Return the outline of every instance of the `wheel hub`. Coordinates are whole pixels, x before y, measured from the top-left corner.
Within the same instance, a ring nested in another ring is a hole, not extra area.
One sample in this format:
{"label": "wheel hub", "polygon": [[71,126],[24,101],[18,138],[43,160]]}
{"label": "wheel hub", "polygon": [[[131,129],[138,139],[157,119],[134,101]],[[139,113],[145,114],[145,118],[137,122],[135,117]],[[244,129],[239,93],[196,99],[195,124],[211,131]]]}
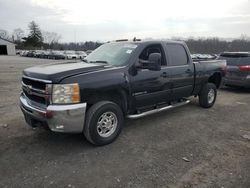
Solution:
{"label": "wheel hub", "polygon": [[97,125],[97,130],[98,134],[102,137],[108,137],[112,135],[115,131],[117,127],[117,116],[112,112],[106,112],[102,114],[98,120]]}
{"label": "wheel hub", "polygon": [[210,89],[209,93],[208,91],[208,103],[210,104],[214,101],[215,95],[215,91],[213,89]]}

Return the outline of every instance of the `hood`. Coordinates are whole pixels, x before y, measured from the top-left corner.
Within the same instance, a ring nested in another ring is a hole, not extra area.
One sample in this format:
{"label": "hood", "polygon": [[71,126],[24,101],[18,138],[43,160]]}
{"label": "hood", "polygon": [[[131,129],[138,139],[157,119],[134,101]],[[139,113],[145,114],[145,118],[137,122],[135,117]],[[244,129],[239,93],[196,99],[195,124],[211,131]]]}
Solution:
{"label": "hood", "polygon": [[23,72],[24,75],[29,77],[47,80],[51,80],[52,82],[57,83],[61,81],[62,79],[79,74],[91,72],[108,68],[110,68],[111,67],[106,65],[100,64],[93,64],[81,62],[64,62],[62,63],[47,64],[45,65],[37,66],[25,69]]}

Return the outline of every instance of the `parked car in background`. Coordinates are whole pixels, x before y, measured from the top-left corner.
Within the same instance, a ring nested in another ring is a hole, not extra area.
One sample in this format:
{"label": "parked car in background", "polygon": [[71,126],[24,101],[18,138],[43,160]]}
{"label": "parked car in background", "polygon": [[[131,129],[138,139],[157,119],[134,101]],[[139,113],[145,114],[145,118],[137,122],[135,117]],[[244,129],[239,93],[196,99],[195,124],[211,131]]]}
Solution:
{"label": "parked car in background", "polygon": [[87,50],[86,53],[88,56],[91,52],[92,54],[92,50]]}
{"label": "parked car in background", "polygon": [[66,59],[77,59],[77,55],[75,51],[65,51],[64,54]]}
{"label": "parked car in background", "polygon": [[26,56],[28,52],[27,50],[23,50],[20,52],[20,56]]}
{"label": "parked car in background", "polygon": [[76,51],[77,57],[77,59],[83,59],[87,56],[86,52],[82,51]]}
{"label": "parked car in background", "polygon": [[65,59],[65,54],[61,51],[51,51],[48,55],[48,59]]}
{"label": "parked car in background", "polygon": [[20,50],[16,50],[16,55],[20,55],[22,51]]}
{"label": "parked car in background", "polygon": [[26,55],[26,57],[34,57],[35,53],[35,51],[33,49],[32,51],[28,51]]}
{"label": "parked car in background", "polygon": [[38,54],[37,57],[39,58],[43,58],[47,59],[50,53],[49,51],[40,51],[42,52]]}
{"label": "parked car in background", "polygon": [[42,50],[37,50],[35,51],[34,52],[34,57],[39,58],[40,54],[44,51]]}
{"label": "parked car in background", "polygon": [[238,86],[243,87],[250,88],[250,52],[225,52],[220,54],[219,59],[228,61],[227,62],[227,72],[225,77],[224,84],[227,86]]}

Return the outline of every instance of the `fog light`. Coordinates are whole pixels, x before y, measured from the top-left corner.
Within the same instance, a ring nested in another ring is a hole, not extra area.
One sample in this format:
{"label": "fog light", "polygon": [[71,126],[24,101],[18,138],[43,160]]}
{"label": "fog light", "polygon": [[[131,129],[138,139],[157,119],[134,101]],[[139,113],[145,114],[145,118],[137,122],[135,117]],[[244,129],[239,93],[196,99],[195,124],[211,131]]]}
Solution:
{"label": "fog light", "polygon": [[55,125],[56,129],[64,129],[64,125],[56,125],[56,127]]}

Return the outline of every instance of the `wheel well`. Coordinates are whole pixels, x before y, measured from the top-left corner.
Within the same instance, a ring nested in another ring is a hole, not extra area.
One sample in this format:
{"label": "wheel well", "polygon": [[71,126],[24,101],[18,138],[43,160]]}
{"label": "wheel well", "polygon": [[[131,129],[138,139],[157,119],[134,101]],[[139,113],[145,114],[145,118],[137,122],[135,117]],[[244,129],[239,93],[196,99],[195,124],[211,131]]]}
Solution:
{"label": "wheel well", "polygon": [[208,82],[210,83],[214,83],[218,89],[220,86],[222,77],[220,73],[214,73],[210,78],[209,76]]}
{"label": "wheel well", "polygon": [[127,95],[125,91],[121,90],[109,90],[111,91],[107,91],[100,93],[94,93],[89,96],[86,100],[87,104],[87,109],[93,105],[94,104],[98,102],[106,100],[107,101],[111,101],[115,103],[120,106],[124,114],[125,113],[127,112]]}

